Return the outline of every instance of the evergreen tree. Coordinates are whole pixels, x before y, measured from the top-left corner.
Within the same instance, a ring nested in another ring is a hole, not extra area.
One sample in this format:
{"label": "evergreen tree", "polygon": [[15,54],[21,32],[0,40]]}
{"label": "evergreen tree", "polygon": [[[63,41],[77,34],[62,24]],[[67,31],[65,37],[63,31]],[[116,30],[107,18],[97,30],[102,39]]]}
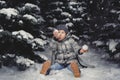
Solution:
{"label": "evergreen tree", "polygon": [[[35,50],[43,51],[44,49],[44,44],[46,44],[46,41],[42,41],[44,40],[39,38],[42,36],[43,36],[42,29],[44,26],[45,21],[41,15],[41,10],[39,4],[40,6],[40,1],[36,0],[23,0],[25,1],[17,0],[10,0],[12,1],[7,0],[4,0],[0,1],[0,37],[0,67],[1,65],[8,66],[17,66],[20,70],[24,70],[28,68],[32,65],[33,65],[34,61],[40,63],[44,61],[40,56],[35,54],[34,51]],[[22,56],[22,60],[21,58]]]}

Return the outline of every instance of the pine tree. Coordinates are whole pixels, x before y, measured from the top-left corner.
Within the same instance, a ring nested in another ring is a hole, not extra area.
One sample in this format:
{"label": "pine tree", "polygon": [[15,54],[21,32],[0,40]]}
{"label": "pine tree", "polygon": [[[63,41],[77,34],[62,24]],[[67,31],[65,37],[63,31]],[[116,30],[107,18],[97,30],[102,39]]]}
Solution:
{"label": "pine tree", "polygon": [[[36,0],[22,0],[24,1],[18,0],[3,0],[1,1],[0,2],[0,67],[1,65],[8,66],[17,66],[20,70],[24,70],[28,68],[32,65],[33,65],[33,62],[38,62],[40,63],[44,61],[40,56],[35,54],[34,51],[35,50],[43,51],[44,49],[44,44],[46,44],[46,41],[43,41],[43,37],[40,36],[43,36],[42,29],[44,26],[45,21],[43,17],[41,15],[40,1]],[[22,61],[20,60],[22,55]],[[39,38],[41,37],[42,39]],[[41,42],[38,42],[39,41]]]}
{"label": "pine tree", "polygon": [[[43,16],[44,16],[47,23],[48,28],[49,26],[54,27],[57,25],[62,24],[66,24],[68,27],[70,31],[71,31],[75,34],[79,35],[84,33],[87,32],[88,29],[87,29],[89,25],[88,20],[89,22],[89,16],[87,12],[87,8],[86,4],[87,5],[84,1],[70,0],[52,0],[54,1],[49,0],[46,2],[47,1],[43,2],[45,1],[41,2],[41,3],[45,5],[42,5],[42,9],[40,10],[42,10],[44,14]],[[74,33],[75,32],[77,33]]]}

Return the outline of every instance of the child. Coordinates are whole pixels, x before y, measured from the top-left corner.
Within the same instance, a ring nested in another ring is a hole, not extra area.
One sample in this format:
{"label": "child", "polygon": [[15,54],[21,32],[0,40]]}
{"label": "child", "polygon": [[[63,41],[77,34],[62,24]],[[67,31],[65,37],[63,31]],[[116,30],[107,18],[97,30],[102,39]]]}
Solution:
{"label": "child", "polygon": [[51,42],[50,44],[52,52],[52,59],[53,60],[49,61],[44,62],[44,63],[40,72],[42,74],[46,74],[44,75],[50,74],[48,73],[52,70],[60,70],[64,68],[66,68],[73,72],[74,76],[76,77],[80,77],[81,73],[79,69],[78,63],[76,58],[76,54],[84,54],[82,53],[87,52],[88,48],[89,47],[85,46],[82,48],[80,48],[80,47],[68,33],[68,30],[65,25],[59,25],[55,28],[58,29],[53,32],[54,37]]}

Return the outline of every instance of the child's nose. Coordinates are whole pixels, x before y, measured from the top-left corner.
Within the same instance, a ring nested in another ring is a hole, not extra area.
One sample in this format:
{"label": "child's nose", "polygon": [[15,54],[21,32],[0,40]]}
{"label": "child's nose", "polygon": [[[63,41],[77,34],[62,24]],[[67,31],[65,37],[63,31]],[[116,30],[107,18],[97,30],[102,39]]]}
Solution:
{"label": "child's nose", "polygon": [[56,35],[59,37],[60,35],[61,34]]}
{"label": "child's nose", "polygon": [[61,36],[61,33],[58,35]]}

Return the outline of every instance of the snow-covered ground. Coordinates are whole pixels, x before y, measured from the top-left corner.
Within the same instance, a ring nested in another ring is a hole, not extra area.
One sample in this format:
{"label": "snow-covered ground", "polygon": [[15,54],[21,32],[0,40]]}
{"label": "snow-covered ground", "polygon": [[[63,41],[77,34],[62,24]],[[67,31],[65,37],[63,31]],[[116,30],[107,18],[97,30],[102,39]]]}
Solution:
{"label": "snow-covered ground", "polygon": [[8,68],[4,67],[1,69],[0,70],[0,80],[119,80],[120,78],[120,73],[119,69],[120,69],[117,64],[114,64],[109,62],[102,59],[99,54],[100,54],[102,53],[98,53],[92,49],[92,50],[89,51],[89,53],[84,53],[86,54],[81,55],[81,58],[86,62],[92,65],[95,65],[95,68],[82,68],[81,71],[82,73],[80,78],[74,78],[73,74],[69,71],[70,70],[65,69],[58,71],[54,71],[50,72],[55,74],[53,75],[46,76],[39,74],[39,73],[42,66],[42,64],[36,64],[32,66],[28,69],[25,71],[19,71],[15,68],[14,67],[12,68]]}

